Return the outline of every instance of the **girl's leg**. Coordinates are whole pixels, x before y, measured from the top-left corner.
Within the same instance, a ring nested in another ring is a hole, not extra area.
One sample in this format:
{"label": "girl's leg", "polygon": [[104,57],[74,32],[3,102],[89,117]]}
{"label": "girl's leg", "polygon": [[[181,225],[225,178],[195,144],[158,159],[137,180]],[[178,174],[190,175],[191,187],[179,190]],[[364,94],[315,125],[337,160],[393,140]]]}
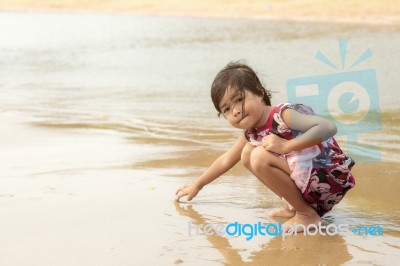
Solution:
{"label": "girl's leg", "polygon": [[265,184],[278,195],[282,197],[293,206],[296,211],[296,215],[284,224],[285,225],[301,224],[305,226],[312,224],[316,224],[321,221],[321,219],[313,208],[306,202],[301,193],[301,192],[290,177],[290,170],[286,161],[267,151],[262,147],[257,147],[252,150],[250,157],[250,163],[251,171]]}
{"label": "girl's leg", "polygon": [[[256,176],[257,176],[255,172],[253,170],[250,163],[250,158],[251,154],[255,147],[254,146],[250,144],[246,144],[246,145],[243,150],[241,156],[241,160],[244,166],[249,170]],[[272,210],[272,211],[268,212],[268,215],[273,217],[277,216],[278,217],[283,217],[290,218],[294,216],[295,216],[296,212],[295,210],[290,209],[288,205],[286,203],[286,206]],[[282,199],[282,197],[273,187],[269,187],[269,186],[265,181],[264,179],[259,179],[259,180],[277,195]],[[290,170],[288,166],[289,173],[287,174],[290,174]]]}

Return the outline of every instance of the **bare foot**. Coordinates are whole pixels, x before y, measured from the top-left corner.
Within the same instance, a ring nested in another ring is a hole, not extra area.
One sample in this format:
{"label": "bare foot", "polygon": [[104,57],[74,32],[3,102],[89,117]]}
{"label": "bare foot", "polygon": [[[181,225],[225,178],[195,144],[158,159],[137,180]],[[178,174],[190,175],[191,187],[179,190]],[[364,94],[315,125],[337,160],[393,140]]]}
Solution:
{"label": "bare foot", "polygon": [[283,217],[290,218],[294,216],[295,216],[296,212],[295,210],[292,210],[287,207],[280,207],[282,208],[275,209],[268,212],[268,215],[271,217]]}
{"label": "bare foot", "polygon": [[295,232],[299,233],[304,231],[304,228],[308,228],[306,227],[310,225],[314,225],[317,227],[320,225],[321,219],[319,215],[315,212],[311,213],[305,213],[297,212],[295,216],[282,225],[283,229],[284,233]]}

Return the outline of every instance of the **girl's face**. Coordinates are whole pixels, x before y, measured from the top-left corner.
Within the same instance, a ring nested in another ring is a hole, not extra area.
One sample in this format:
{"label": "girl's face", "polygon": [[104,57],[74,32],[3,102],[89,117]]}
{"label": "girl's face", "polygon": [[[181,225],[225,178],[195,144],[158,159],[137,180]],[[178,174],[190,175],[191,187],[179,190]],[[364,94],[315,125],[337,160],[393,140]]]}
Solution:
{"label": "girl's face", "polygon": [[245,90],[245,97],[239,94],[236,89],[229,87],[226,91],[220,103],[220,110],[224,116],[232,126],[237,128],[244,129],[249,129],[256,128],[265,124],[267,119],[268,112],[268,107],[264,103],[262,97],[258,96],[247,90]]}

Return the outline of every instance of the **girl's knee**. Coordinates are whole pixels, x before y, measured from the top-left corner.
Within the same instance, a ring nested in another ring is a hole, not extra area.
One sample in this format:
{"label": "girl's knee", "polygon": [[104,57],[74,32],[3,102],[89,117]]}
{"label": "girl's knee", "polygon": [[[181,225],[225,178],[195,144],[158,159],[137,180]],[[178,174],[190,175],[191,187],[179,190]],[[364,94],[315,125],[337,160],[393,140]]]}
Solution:
{"label": "girl's knee", "polygon": [[254,149],[254,146],[250,145],[252,144],[247,144],[243,150],[241,154],[241,161],[244,166],[248,169],[251,170],[250,158],[252,150]]}
{"label": "girl's knee", "polygon": [[250,161],[250,165],[251,167],[255,172],[259,172],[268,170],[271,166],[270,162],[271,162],[270,158],[274,155],[267,151],[262,147],[261,146],[256,148],[251,152]]}
{"label": "girl's knee", "polygon": [[250,156],[246,157],[242,157],[241,160],[241,161],[244,167],[250,170],[251,170],[250,157]]}

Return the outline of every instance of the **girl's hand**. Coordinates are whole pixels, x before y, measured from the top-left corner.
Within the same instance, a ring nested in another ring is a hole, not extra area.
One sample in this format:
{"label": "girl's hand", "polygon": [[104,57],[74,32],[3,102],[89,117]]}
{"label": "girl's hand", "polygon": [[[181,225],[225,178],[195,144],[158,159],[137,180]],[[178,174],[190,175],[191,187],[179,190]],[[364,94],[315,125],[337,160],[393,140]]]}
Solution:
{"label": "girl's hand", "polygon": [[268,151],[274,152],[280,154],[285,154],[290,152],[288,145],[288,140],[282,138],[274,134],[269,134],[271,135],[265,136],[262,140],[262,146]]}
{"label": "girl's hand", "polygon": [[180,198],[184,196],[187,196],[187,200],[190,201],[196,196],[201,189],[201,187],[199,187],[194,183],[189,185],[188,184],[181,187],[176,191],[175,196],[176,194],[175,200],[178,201],[179,201]]}

